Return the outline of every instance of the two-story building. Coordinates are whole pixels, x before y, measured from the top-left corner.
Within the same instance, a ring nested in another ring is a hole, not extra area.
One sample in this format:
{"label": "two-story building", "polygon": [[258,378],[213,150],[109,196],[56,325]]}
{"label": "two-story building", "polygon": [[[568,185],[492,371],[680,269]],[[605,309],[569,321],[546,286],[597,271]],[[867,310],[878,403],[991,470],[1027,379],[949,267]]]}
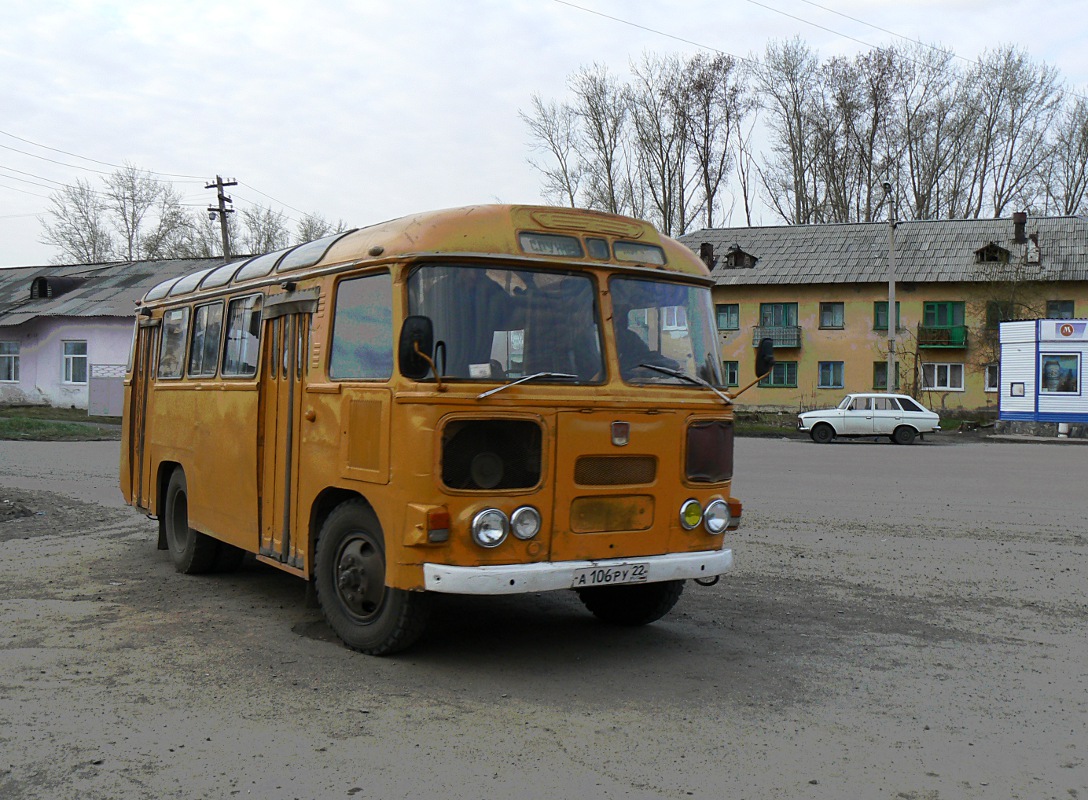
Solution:
{"label": "two-story building", "polygon": [[891,238],[887,222],[701,230],[681,238],[711,266],[725,372],[730,386],[749,383],[756,346],[764,336],[773,339],[777,362],[772,373],[744,396],[746,407],[792,411],[836,404],[845,392],[887,389],[889,256],[894,249],[896,389],[913,393],[934,409],[995,410],[998,402],[1000,345],[998,322],[1015,319],[1088,317],[1088,220],[1076,217],[1017,219],[942,220],[898,222]]}

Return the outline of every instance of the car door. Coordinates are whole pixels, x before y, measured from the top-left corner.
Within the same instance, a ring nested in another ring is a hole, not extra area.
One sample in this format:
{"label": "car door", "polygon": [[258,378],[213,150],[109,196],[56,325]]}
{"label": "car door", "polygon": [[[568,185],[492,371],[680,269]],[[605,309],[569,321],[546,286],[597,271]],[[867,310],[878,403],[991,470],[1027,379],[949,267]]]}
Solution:
{"label": "car door", "polygon": [[897,400],[890,397],[872,397],[874,433],[878,435],[890,435],[902,423],[903,413]]}
{"label": "car door", "polygon": [[843,429],[839,432],[843,435],[868,435],[874,432],[873,419],[873,412],[871,408],[872,398],[860,396],[854,398],[848,407],[844,410],[842,423]]}

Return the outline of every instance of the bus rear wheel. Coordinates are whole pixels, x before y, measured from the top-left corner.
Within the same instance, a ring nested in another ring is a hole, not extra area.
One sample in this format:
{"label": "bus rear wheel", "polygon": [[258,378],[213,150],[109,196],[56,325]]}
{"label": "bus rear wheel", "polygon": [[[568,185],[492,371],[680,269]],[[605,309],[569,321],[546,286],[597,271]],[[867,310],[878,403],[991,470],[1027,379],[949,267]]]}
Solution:
{"label": "bus rear wheel", "polygon": [[177,571],[186,574],[197,574],[209,572],[214,567],[219,548],[216,540],[189,527],[187,511],[187,485],[184,471],[179,467],[172,473],[165,496],[165,528],[167,547]]}
{"label": "bus rear wheel", "polygon": [[380,525],[372,510],[362,500],[351,500],[338,505],[322,524],[315,553],[315,586],[320,607],[328,623],[347,647],[371,655],[386,655],[403,650],[418,640],[425,630],[430,616],[432,597],[422,592],[413,592],[387,587],[385,581],[386,568],[384,540]]}
{"label": "bus rear wheel", "polygon": [[653,583],[596,587],[576,590],[587,609],[599,619],[610,624],[629,626],[638,626],[651,623],[665,616],[675,605],[683,591],[684,580],[675,580]]}

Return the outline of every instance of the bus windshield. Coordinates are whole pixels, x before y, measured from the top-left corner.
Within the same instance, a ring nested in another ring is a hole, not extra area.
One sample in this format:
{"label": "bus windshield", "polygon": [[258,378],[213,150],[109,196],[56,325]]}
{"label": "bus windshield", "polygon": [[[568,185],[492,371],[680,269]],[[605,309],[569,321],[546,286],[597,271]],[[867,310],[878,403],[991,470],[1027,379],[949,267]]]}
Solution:
{"label": "bus windshield", "polygon": [[602,382],[604,373],[594,282],[589,276],[572,272],[477,267],[464,265],[424,265],[415,270],[408,279],[409,314],[427,316],[433,321],[438,365],[446,378],[487,381],[513,380],[540,373],[553,373],[540,379],[584,383]]}
{"label": "bus windshield", "polygon": [[672,370],[690,378],[699,378],[713,386],[722,386],[722,379],[710,290],[704,287],[614,276],[610,282],[614,314],[615,333],[622,379],[630,383],[657,382],[682,382],[681,376],[670,376],[667,371]]}

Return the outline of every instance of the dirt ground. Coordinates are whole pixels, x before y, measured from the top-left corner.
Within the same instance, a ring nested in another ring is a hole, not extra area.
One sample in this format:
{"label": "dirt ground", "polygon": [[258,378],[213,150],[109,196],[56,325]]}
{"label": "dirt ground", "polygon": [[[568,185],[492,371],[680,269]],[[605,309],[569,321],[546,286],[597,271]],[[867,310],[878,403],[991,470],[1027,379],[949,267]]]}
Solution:
{"label": "dirt ground", "polygon": [[1088,500],[1084,494],[1087,448],[940,438],[907,447],[861,441],[820,446],[804,440],[740,439],[735,492],[745,501],[745,526],[733,539],[738,569],[711,588],[689,584],[674,613],[655,625],[633,630],[603,627],[567,592],[497,599],[446,599],[431,635],[408,653],[382,660],[353,653],[335,642],[296,579],[250,561],[236,575],[180,576],[154,546],[156,525],[122,504],[116,486],[117,442],[50,445],[0,441],[0,798],[24,800],[259,797],[264,798],[892,798],[902,800],[969,798],[1088,798]]}

